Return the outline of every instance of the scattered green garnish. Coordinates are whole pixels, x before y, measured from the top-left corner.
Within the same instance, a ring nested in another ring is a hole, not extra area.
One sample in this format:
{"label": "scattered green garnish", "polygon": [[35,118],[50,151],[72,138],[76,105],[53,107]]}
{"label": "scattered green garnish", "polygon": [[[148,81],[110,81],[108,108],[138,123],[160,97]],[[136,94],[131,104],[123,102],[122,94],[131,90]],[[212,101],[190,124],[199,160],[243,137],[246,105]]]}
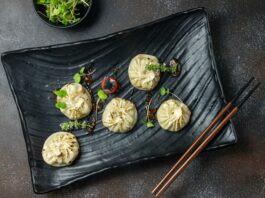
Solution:
{"label": "scattered green garnish", "polygon": [[56,102],[55,107],[59,109],[65,109],[67,106],[65,102]]}
{"label": "scattered green garnish", "polygon": [[80,19],[80,9],[79,11],[80,6],[89,7],[89,4],[90,0],[38,0],[36,4],[42,5],[46,8],[45,13],[40,13],[45,16],[49,19],[50,22],[57,24],[69,25],[78,22]]}
{"label": "scattered green garnish", "polygon": [[97,93],[98,97],[101,101],[101,102],[105,102],[107,100],[108,96],[102,89],[99,89]]}
{"label": "scattered green garnish", "polygon": [[150,70],[155,71],[168,72],[172,72],[172,73],[176,72],[177,68],[176,66],[168,66],[164,64],[160,65],[162,64],[149,64],[151,65],[147,65],[147,69]]}
{"label": "scattered green garnish", "polygon": [[54,91],[54,94],[60,97],[66,97],[67,95],[67,94],[66,90],[61,90],[63,89]]}
{"label": "scattered green garnish", "polygon": [[147,128],[151,128],[155,126],[153,122],[155,119],[155,117],[156,109],[150,109],[151,101],[152,103],[152,99],[148,94],[147,99],[147,103],[145,108],[146,110],[146,116],[145,120],[142,121],[143,124],[146,125]]}
{"label": "scattered green garnish", "polygon": [[164,72],[170,72],[172,76],[175,76],[176,77],[180,75],[180,69],[181,71],[179,60],[175,58],[174,58],[170,60],[169,65],[163,64],[150,64],[145,67],[148,69],[148,70]]}
{"label": "scattered green garnish", "polygon": [[79,129],[85,129],[87,128],[89,123],[87,121],[83,121],[81,122],[77,120],[73,121],[71,121],[65,122],[60,124],[61,129],[64,131],[69,131],[74,129],[78,130]]}
{"label": "scattered green garnish", "polygon": [[143,120],[142,122],[145,126],[146,125],[147,128],[151,128],[155,126],[153,122],[147,120]]}
{"label": "scattered green garnish", "polygon": [[78,73],[76,73],[73,77],[75,83],[80,83],[81,81],[81,75]]}
{"label": "scattered green garnish", "polygon": [[85,68],[86,67],[81,67],[80,71],[79,72],[80,74],[84,74]]}
{"label": "scattered green garnish", "polygon": [[168,88],[162,87],[160,90],[160,95],[163,96],[170,94],[170,90]]}
{"label": "scattered green garnish", "polygon": [[183,102],[178,96],[170,91],[170,89],[163,87],[160,89],[160,96],[166,96],[170,94],[179,100],[179,101]]}

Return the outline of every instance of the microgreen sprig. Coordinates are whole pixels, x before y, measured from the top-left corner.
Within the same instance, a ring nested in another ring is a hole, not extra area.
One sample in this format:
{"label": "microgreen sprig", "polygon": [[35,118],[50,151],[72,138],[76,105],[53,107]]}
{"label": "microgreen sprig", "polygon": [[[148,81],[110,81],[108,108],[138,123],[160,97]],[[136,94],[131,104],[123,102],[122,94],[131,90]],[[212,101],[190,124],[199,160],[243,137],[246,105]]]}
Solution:
{"label": "microgreen sprig", "polygon": [[81,77],[84,73],[85,69],[85,67],[81,67],[80,71],[73,76],[73,77],[75,83],[80,83],[81,81]]}
{"label": "microgreen sprig", "polygon": [[99,89],[97,93],[98,97],[99,98],[101,102],[105,102],[108,98],[108,95],[101,89]]}
{"label": "microgreen sprig", "polygon": [[78,73],[74,74],[73,78],[75,83],[81,83],[83,77],[85,77],[91,75],[96,71],[94,70],[90,72],[86,72],[86,68],[85,67],[81,67]]}
{"label": "microgreen sprig", "polygon": [[54,94],[60,97],[66,97],[67,95],[67,94],[66,90],[60,89],[62,90],[56,90],[55,89]]}
{"label": "microgreen sprig", "polygon": [[101,89],[100,88],[97,92],[98,99],[97,100],[95,110],[95,121],[97,121],[98,110],[100,109],[100,102],[103,103],[105,103],[108,98],[108,95]]}
{"label": "microgreen sprig", "polygon": [[155,127],[155,126],[151,119],[150,118],[150,106],[152,101],[152,97],[148,102],[148,104],[146,106],[146,116],[145,120],[142,121],[143,124],[148,128],[150,128]]}
{"label": "microgreen sprig", "polygon": [[180,101],[183,102],[178,96],[170,91],[170,89],[163,87],[161,87],[159,92],[160,94],[160,96],[166,96],[170,94],[176,98]]}
{"label": "microgreen sprig", "polygon": [[176,72],[176,67],[166,66],[168,65],[162,64],[149,64],[148,66],[147,64],[147,69],[150,70],[154,71],[169,72]]}
{"label": "microgreen sprig", "polygon": [[180,75],[180,64],[178,59],[174,58],[170,60],[169,65],[163,64],[150,64],[146,66],[147,71],[148,70],[155,71],[166,72],[170,72],[173,76],[177,76],[176,77]]}
{"label": "microgreen sprig", "polygon": [[58,102],[60,101],[56,102],[55,107],[59,109],[65,109],[67,106],[65,102]]}
{"label": "microgreen sprig", "polygon": [[89,123],[86,121],[81,121],[83,122],[76,120],[74,121],[70,121],[61,123],[60,126],[61,130],[65,131],[69,131],[74,129],[78,130],[79,129],[85,129],[87,128]]}
{"label": "microgreen sprig", "polygon": [[80,21],[80,13],[78,9],[79,6],[89,7],[90,0],[37,0],[37,4],[42,5],[46,8],[45,13],[40,12],[42,13],[41,14],[47,17],[51,22],[56,24],[60,23],[64,25],[67,25],[75,23],[79,21]]}
{"label": "microgreen sprig", "polygon": [[[55,90],[54,93],[55,95],[62,98],[67,96],[67,94],[66,90],[61,89],[59,90]],[[57,101],[55,105],[56,108],[61,109],[65,109],[67,106],[65,102],[63,102]]]}

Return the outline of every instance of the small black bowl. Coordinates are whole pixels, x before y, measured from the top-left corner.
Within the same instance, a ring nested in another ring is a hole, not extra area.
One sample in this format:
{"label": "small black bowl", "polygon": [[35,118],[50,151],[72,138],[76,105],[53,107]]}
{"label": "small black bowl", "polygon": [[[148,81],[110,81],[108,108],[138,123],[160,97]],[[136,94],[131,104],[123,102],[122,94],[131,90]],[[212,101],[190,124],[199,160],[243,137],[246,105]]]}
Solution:
{"label": "small black bowl", "polygon": [[33,4],[36,12],[39,17],[47,24],[50,26],[62,29],[66,29],[71,28],[78,26],[83,22],[84,22],[87,17],[89,14],[90,13],[93,2],[93,0],[90,0],[89,7],[83,7],[85,6],[80,7],[80,20],[77,22],[69,25],[57,24],[50,22],[48,18],[43,14],[41,13],[45,13],[45,6],[37,4],[37,0],[33,0]]}

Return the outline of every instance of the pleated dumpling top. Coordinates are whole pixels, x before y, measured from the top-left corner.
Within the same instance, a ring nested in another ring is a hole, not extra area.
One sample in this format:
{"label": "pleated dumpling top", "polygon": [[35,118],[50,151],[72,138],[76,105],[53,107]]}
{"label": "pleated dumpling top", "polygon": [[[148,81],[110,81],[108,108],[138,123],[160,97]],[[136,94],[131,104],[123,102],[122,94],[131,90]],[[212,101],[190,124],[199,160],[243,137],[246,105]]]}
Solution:
{"label": "pleated dumpling top", "polygon": [[176,132],[180,130],[187,125],[190,119],[191,113],[188,107],[182,102],[178,100],[173,99],[169,99],[161,104],[157,112],[157,119],[161,127],[164,129],[172,132]]}
{"label": "pleated dumpling top", "polygon": [[125,99],[119,98],[113,98],[107,105],[103,113],[102,120],[103,125],[109,129],[110,131],[120,133],[124,133],[129,131],[133,128],[137,121],[137,111],[135,105],[130,101]]}
{"label": "pleated dumpling top", "polygon": [[149,91],[155,88],[158,83],[160,79],[160,71],[155,71],[149,70],[147,69],[147,65],[154,64],[159,64],[159,63],[158,59],[154,56],[145,54],[138,54],[138,55],[134,57],[131,61],[129,65],[128,73],[129,79],[132,85],[138,89],[142,90]]}
{"label": "pleated dumpling top", "polygon": [[61,97],[57,96],[57,102],[62,102],[66,104],[66,108],[60,110],[65,116],[72,120],[75,120],[80,119],[86,116],[90,113],[92,109],[92,105],[91,96],[89,92],[81,85],[76,83],[69,83],[62,87],[61,90],[65,90],[67,93],[66,97]]}
{"label": "pleated dumpling top", "polygon": [[42,153],[43,158],[46,163],[52,166],[58,167],[67,166],[71,164],[76,158],[78,156],[79,150],[79,144],[76,138],[72,133],[64,132],[56,132],[49,136],[46,140],[43,146]]}

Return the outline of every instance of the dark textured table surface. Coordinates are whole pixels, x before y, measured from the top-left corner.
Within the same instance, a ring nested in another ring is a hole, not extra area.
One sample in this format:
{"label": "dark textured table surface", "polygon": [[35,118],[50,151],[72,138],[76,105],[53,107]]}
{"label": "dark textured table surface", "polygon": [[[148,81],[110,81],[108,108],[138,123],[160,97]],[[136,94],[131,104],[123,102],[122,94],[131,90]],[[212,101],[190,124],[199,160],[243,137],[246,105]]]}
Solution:
{"label": "dark textured table surface", "polygon": [[[76,30],[60,30],[49,27],[40,20],[34,12],[31,0],[0,0],[0,52],[23,48],[62,43],[81,40],[100,36],[145,23],[176,12],[198,7],[205,7],[209,14],[216,60],[226,96],[230,98],[237,89],[252,75],[258,78],[263,84],[253,97],[246,104],[234,119],[235,127],[238,133],[238,141],[236,145],[219,150],[201,154],[192,164],[176,181],[165,194],[166,198],[181,197],[231,197],[236,198],[265,197],[265,93],[264,89],[265,79],[265,3],[260,0],[224,0],[220,1],[204,0],[116,0],[95,0],[94,15],[93,20]],[[32,190],[27,154],[18,114],[2,65],[0,71],[0,187],[0,197],[8,198],[19,197],[62,197],[113,198],[141,198],[152,197],[150,190],[161,178],[164,173],[172,166],[179,156],[175,156],[125,167],[121,169],[109,171],[49,194],[41,195],[35,195]]]}

